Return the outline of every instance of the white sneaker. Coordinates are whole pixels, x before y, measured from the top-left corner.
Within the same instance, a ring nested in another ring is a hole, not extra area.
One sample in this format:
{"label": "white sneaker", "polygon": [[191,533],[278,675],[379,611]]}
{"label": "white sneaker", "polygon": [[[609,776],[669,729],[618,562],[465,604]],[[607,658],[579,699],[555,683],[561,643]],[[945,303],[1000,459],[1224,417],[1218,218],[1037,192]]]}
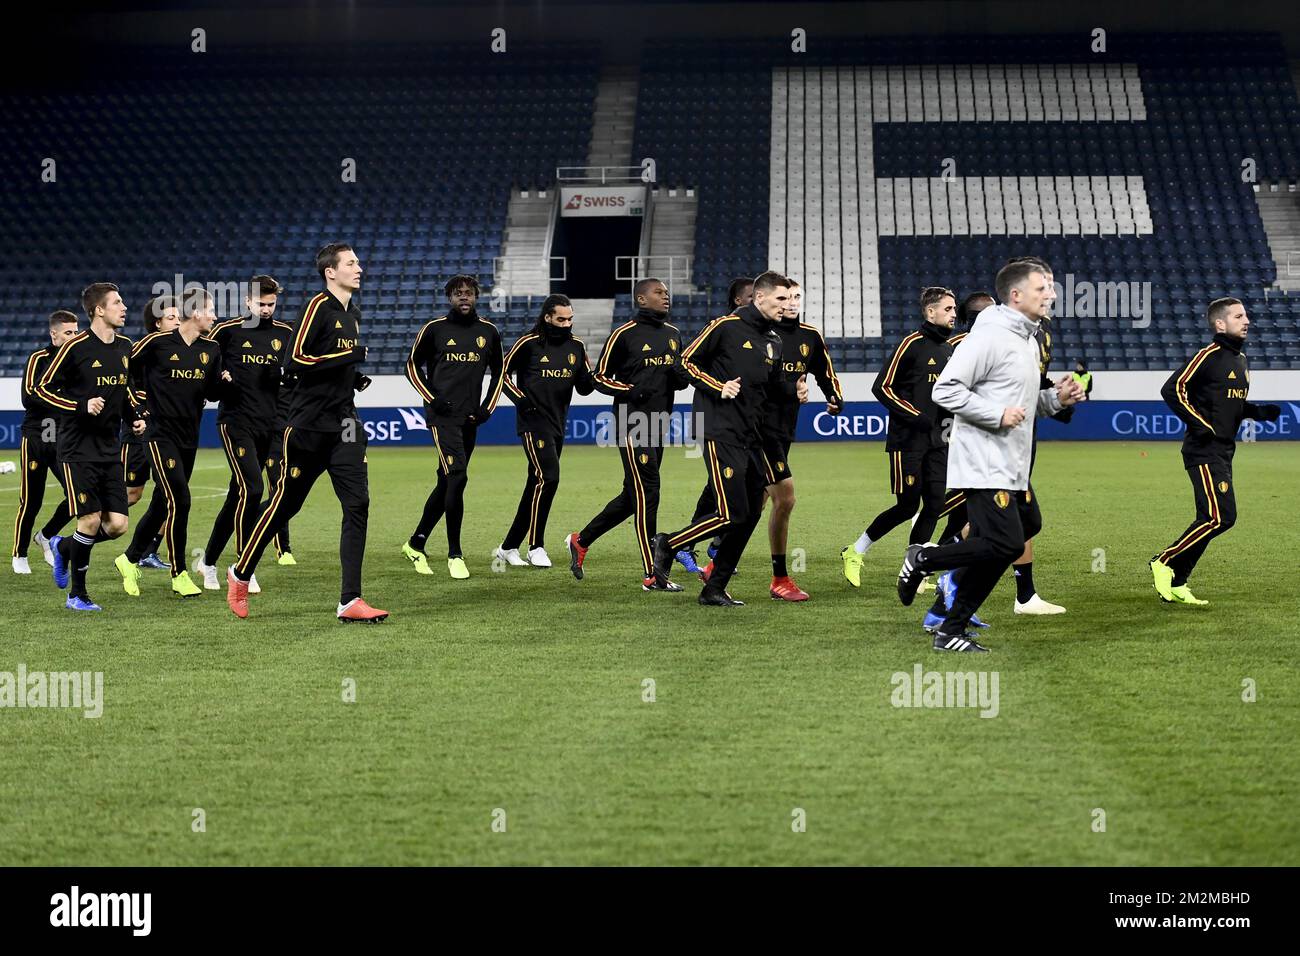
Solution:
{"label": "white sneaker", "polygon": [[540,547],[529,550],[528,554],[528,563],[535,567],[542,567],[547,568],[552,567],[552,563],[547,553],[543,547]]}
{"label": "white sneaker", "polygon": [[203,587],[206,590],[220,590],[221,586],[218,577],[218,571],[216,566],[205,565],[200,557],[195,563],[194,568],[195,572],[202,577]]}
{"label": "white sneaker", "polygon": [[497,546],[493,553],[494,558],[505,561],[508,565],[520,567],[528,565],[528,562],[522,558],[517,548],[507,550]]}
{"label": "white sneaker", "polygon": [[1053,615],[1066,613],[1066,609],[1061,606],[1047,602],[1035,593],[1028,602],[1022,603],[1016,600],[1013,609],[1015,614],[1042,615]]}
{"label": "white sneaker", "polygon": [[28,558],[24,557],[13,557],[12,562],[13,572],[17,574],[25,574],[30,575],[32,572],[29,565]]}
{"label": "white sneaker", "polygon": [[261,594],[261,589],[254,574],[250,578],[248,585],[248,594]]}
{"label": "white sneaker", "polygon": [[53,567],[54,560],[50,543],[48,538],[38,531],[35,535],[33,540],[42,548],[45,560],[48,565]]}

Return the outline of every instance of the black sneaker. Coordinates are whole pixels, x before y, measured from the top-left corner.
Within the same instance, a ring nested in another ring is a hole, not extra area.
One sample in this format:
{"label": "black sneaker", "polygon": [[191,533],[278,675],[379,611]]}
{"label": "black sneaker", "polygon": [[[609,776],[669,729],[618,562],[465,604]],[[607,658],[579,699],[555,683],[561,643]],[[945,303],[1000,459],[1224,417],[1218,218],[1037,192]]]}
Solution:
{"label": "black sneaker", "polygon": [[968,631],[960,635],[947,634],[938,631],[934,633],[933,647],[935,651],[978,652],[988,653],[990,649],[981,645],[975,639],[977,635]]}
{"label": "black sneaker", "polygon": [[670,580],[660,579],[657,575],[653,574],[642,579],[642,587],[644,591],[682,592],[684,587]]}
{"label": "black sneaker", "polygon": [[698,603],[704,606],[735,607],[744,606],[744,602],[734,599],[724,590],[706,588],[702,590],[698,599]]}
{"label": "black sneaker", "polygon": [[917,557],[924,548],[935,546],[931,543],[909,545],[906,550],[903,564],[898,576],[897,591],[901,603],[905,606],[911,605],[922,581],[931,572],[922,570],[917,567]]}
{"label": "black sneaker", "polygon": [[653,568],[655,575],[659,580],[660,584],[668,584],[675,556],[674,552],[668,543],[669,539],[666,533],[660,532],[653,537]]}

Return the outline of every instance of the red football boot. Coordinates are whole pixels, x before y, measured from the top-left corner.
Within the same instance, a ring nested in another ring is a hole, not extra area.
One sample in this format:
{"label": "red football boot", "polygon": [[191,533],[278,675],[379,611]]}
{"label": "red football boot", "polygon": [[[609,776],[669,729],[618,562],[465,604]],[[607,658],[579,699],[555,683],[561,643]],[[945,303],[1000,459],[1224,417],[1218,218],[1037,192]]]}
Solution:
{"label": "red football boot", "polygon": [[572,573],[577,580],[582,580],[584,576],[583,563],[588,549],[578,543],[579,536],[576,531],[567,537],[566,544],[570,557],[570,568]]}
{"label": "red football boot", "polygon": [[796,583],[788,576],[774,577],[771,584],[770,593],[773,599],[795,602],[805,601],[809,599],[809,595],[798,587]]}
{"label": "red football boot", "polygon": [[236,616],[242,619],[247,618],[249,613],[248,600],[248,582],[239,580],[235,575],[232,567],[228,568],[227,579],[228,586],[226,599],[229,607]]}
{"label": "red football boot", "polygon": [[371,608],[362,598],[358,597],[344,605],[338,605],[337,616],[339,621],[344,622],[377,623],[384,621],[389,615],[388,611]]}

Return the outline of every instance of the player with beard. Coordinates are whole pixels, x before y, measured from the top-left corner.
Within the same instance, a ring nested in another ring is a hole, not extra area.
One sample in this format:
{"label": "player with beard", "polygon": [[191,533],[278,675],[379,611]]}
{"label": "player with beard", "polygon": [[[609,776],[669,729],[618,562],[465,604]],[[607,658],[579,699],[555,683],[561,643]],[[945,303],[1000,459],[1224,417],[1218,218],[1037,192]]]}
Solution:
{"label": "player with beard", "polygon": [[[231,475],[227,494],[214,522],[204,553],[194,565],[206,590],[220,590],[218,563],[233,533],[237,552],[243,549],[264,506],[262,474],[265,463],[272,460],[277,435],[275,425],[281,385],[281,371],[285,349],[293,333],[292,326],[273,319],[283,287],[269,275],[257,275],[251,280],[246,313],[216,325],[210,337],[220,346],[223,367],[234,379],[223,397],[218,415],[218,431]],[[249,580],[249,594],[261,593],[255,575]]]}
{"label": "player with beard", "polygon": [[919,296],[923,323],[901,340],[871,386],[874,395],[889,410],[889,428],[885,449],[889,459],[890,491],[897,499],[894,505],[877,515],[853,545],[841,549],[844,575],[852,586],[859,587],[863,558],[870,546],[921,510],[909,536],[909,543],[928,542],[944,506],[947,468],[946,436],[951,415],[933,401],[932,389],[953,351],[948,342],[955,321],[957,306],[952,290],[937,286],[924,288]]}
{"label": "player with beard", "polygon": [[1150,561],[1154,586],[1162,601],[1192,605],[1205,605],[1209,602],[1192,594],[1187,581],[1211,541],[1234,526],[1237,514],[1232,471],[1236,432],[1245,418],[1276,423],[1282,411],[1277,404],[1258,405],[1247,400],[1250,385],[1248,363],[1243,351],[1251,323],[1241,300],[1227,297],[1214,300],[1207,309],[1207,320],[1214,339],[1175,371],[1163,385],[1161,395],[1168,406],[1188,426],[1182,445],[1183,462],[1193,488],[1195,513],[1194,521],[1182,535]]}

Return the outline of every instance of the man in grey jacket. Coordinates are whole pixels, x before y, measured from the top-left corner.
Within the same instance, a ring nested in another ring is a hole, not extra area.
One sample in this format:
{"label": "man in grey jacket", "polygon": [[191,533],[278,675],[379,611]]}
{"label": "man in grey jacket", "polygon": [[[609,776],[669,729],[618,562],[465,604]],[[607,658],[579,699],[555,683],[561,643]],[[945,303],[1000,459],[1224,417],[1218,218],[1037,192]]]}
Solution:
{"label": "man in grey jacket", "polygon": [[947,487],[965,492],[971,533],[961,542],[939,546],[920,544],[908,546],[896,589],[903,604],[910,605],[923,578],[938,570],[966,567],[961,586],[944,621],[934,632],[934,650],[986,651],[966,629],[970,620],[1007,568],[1042,525],[1039,509],[1028,481],[1035,415],[1051,415],[1080,400],[1081,388],[1067,375],[1054,388],[1040,389],[1039,351],[1033,334],[1054,298],[1053,286],[1041,267],[1030,262],[1012,262],[997,274],[996,291],[1001,303],[984,309],[932,388],[933,402],[955,413],[949,444]]}

